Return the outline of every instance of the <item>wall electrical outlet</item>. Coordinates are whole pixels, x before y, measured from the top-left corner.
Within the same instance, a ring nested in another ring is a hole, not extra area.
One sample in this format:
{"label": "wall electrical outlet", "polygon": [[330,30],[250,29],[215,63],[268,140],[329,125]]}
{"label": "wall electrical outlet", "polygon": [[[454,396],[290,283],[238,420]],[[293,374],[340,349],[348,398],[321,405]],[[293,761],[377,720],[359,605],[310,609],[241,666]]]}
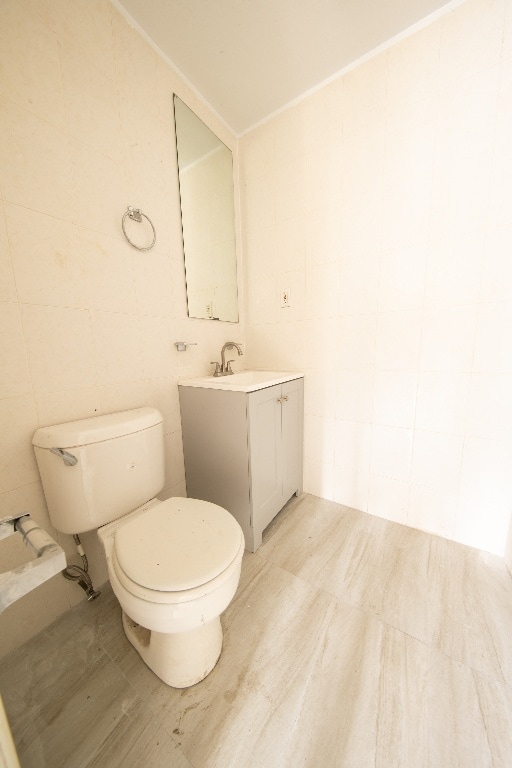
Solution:
{"label": "wall electrical outlet", "polygon": [[289,289],[282,289],[280,295],[280,304],[281,308],[287,308],[291,306],[291,300],[290,293]]}

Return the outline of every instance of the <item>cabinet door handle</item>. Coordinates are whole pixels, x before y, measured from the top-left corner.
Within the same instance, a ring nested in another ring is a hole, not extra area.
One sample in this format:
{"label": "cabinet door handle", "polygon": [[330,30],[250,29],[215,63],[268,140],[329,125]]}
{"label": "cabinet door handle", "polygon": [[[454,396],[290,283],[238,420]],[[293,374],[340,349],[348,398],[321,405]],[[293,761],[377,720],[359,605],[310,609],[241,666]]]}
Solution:
{"label": "cabinet door handle", "polygon": [[281,404],[284,402],[288,401],[288,395],[285,395],[277,399],[277,403]]}

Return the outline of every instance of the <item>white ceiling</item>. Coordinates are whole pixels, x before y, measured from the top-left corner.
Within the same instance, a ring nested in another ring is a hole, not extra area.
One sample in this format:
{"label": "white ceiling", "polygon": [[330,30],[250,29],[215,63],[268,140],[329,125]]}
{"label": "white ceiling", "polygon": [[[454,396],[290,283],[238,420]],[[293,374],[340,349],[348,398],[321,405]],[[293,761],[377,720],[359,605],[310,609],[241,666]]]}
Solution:
{"label": "white ceiling", "polygon": [[193,85],[231,128],[238,135],[337,73],[368,53],[445,6],[455,4],[446,0],[113,0],[147,35]]}

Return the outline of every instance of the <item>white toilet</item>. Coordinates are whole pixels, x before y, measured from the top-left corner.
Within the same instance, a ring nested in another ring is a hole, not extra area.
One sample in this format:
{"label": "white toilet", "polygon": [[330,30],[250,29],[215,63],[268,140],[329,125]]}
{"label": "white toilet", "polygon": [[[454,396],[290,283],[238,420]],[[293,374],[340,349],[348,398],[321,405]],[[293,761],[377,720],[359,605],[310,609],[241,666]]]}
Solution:
{"label": "white toilet", "polygon": [[225,509],[205,501],[175,497],[162,502],[154,497],[164,486],[164,454],[162,416],[155,408],[141,408],[38,429],[32,439],[52,524],[61,532],[75,534],[96,529],[105,550],[110,581],[123,611],[123,624],[127,637],[149,667],[167,684],[179,688],[191,686],[206,677],[219,659],[222,643],[221,614],[231,602],[238,586],[245,539],[238,523]]}

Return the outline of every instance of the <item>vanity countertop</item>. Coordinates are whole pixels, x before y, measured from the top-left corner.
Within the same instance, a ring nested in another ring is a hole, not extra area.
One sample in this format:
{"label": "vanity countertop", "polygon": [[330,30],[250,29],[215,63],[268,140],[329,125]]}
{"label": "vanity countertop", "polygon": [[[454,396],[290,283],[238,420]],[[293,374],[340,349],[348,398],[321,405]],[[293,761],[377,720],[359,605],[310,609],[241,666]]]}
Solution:
{"label": "vanity countertop", "polygon": [[265,370],[248,370],[235,373],[231,375],[216,377],[210,376],[179,380],[178,385],[182,386],[224,390],[228,391],[251,392],[287,382],[299,378],[303,378],[304,374],[300,372],[271,371]]}

